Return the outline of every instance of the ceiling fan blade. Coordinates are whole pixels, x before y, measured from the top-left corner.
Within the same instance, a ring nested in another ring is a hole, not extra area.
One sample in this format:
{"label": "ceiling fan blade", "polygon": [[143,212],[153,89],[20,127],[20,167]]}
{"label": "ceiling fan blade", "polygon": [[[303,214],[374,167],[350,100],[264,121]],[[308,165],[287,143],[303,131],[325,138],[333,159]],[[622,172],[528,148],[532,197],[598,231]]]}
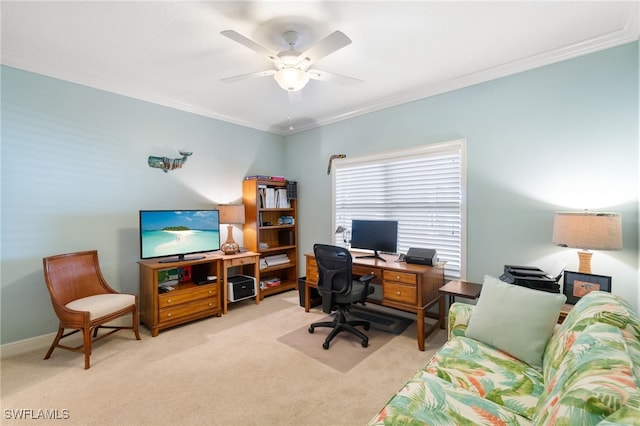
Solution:
{"label": "ceiling fan blade", "polygon": [[255,78],[273,75],[276,73],[276,70],[265,70],[267,71],[262,71],[246,74],[240,75],[224,78],[219,81],[229,83]]}
{"label": "ceiling fan blade", "polygon": [[325,71],[321,71],[316,69],[308,70],[308,76],[312,79],[334,83],[339,84],[345,86],[356,86],[360,84],[364,83],[364,81],[359,79]]}
{"label": "ceiling fan blade", "polygon": [[300,56],[303,60],[307,60],[309,64],[313,63],[334,52],[339,49],[348,45],[352,42],[350,38],[340,31],[335,31],[324,39],[320,41],[301,55]]}
{"label": "ceiling fan blade", "polygon": [[274,62],[278,59],[277,55],[259,44],[237,32],[233,30],[223,30],[220,34],[229,38],[234,41],[239,43],[263,56],[267,57],[270,61]]}

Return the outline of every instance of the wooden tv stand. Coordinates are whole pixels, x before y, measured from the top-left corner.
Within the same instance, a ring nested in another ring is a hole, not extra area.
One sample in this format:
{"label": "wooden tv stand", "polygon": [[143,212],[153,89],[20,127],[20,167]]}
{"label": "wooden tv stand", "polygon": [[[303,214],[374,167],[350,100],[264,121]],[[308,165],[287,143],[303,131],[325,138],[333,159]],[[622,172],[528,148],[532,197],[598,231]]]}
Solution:
{"label": "wooden tv stand", "polygon": [[[400,310],[417,314],[417,340],[419,350],[424,351],[425,338],[439,328],[444,328],[444,296],[438,291],[444,284],[444,261],[432,266],[412,264],[397,261],[397,255],[380,255],[387,261],[383,261],[373,258],[358,258],[357,256],[367,254],[363,253],[352,252],[352,272],[354,276],[363,276],[373,272],[377,277],[371,283],[377,290],[367,301]],[[310,288],[317,287],[318,271],[316,260],[313,253],[306,255],[305,312],[310,310]],[[435,323],[425,330],[425,317],[431,317],[436,319]],[[431,307],[438,305],[438,315],[433,315],[427,312]]]}
{"label": "wooden tv stand", "polygon": [[[213,254],[206,254],[203,259],[179,261],[168,263],[162,263],[156,259],[139,261],[140,277],[140,318],[142,323],[150,329],[153,337],[157,336],[160,330],[188,322],[214,315],[219,317],[226,312],[227,302],[227,291],[228,268],[235,267],[242,268],[242,272],[256,277],[259,263],[259,254],[251,252],[246,252],[233,255]],[[166,276],[166,270],[172,271],[186,266],[191,266],[191,275],[189,279],[171,285],[175,290],[165,293],[158,292],[162,277]],[[217,275],[217,281],[197,285],[210,276]],[[255,300],[258,305],[260,298],[260,288],[256,286]]]}

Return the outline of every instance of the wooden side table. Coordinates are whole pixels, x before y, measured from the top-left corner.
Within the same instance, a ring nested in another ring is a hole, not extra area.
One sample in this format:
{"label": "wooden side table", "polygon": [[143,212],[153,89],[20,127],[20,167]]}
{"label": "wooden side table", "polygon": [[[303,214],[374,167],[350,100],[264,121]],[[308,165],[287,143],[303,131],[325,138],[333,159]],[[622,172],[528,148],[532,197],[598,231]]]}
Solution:
{"label": "wooden side table", "polygon": [[[451,280],[441,287],[440,286],[439,291],[443,296],[448,295],[449,299],[449,308],[455,301],[455,296],[471,299],[477,299],[479,296],[482,288],[481,284],[474,283],[460,280]],[[445,324],[445,309],[440,309],[440,318],[441,324]],[[443,300],[441,303],[444,304]]]}
{"label": "wooden side table", "polygon": [[481,284],[474,283],[460,280],[452,280],[448,282],[438,290],[445,295],[449,295],[449,305],[454,304],[456,296],[463,297],[471,299],[477,299],[479,296],[482,288]]}
{"label": "wooden side table", "polygon": [[560,314],[558,320],[558,324],[562,324],[569,313],[573,308],[575,306],[571,304],[564,304],[562,308],[561,309]]}
{"label": "wooden side table", "polygon": [[259,254],[252,252],[243,252],[238,254],[222,256],[219,266],[218,282],[221,284],[222,298],[222,313],[226,315],[228,308],[228,269],[232,267],[240,267],[244,269],[246,264],[247,268],[256,280],[256,286],[255,303],[259,304],[260,297],[259,274]]}

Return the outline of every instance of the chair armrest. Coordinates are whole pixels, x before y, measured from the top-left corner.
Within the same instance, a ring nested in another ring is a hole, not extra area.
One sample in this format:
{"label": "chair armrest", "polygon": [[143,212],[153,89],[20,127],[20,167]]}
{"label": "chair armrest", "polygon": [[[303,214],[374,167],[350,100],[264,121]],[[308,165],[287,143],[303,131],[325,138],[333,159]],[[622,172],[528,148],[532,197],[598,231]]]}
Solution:
{"label": "chair armrest", "polygon": [[373,280],[376,276],[374,273],[370,273],[368,274],[363,276],[359,278],[359,281],[362,282],[367,283]]}
{"label": "chair armrest", "polygon": [[377,276],[373,273],[369,273],[369,274],[363,276],[358,279],[358,281],[364,283],[364,288],[361,301],[362,305],[365,305],[366,301],[367,298],[370,293],[369,290],[369,286],[370,282]]}
{"label": "chair armrest", "polygon": [[453,303],[449,309],[448,320],[448,338],[449,340],[457,336],[465,336],[466,330],[471,316],[475,307],[476,306],[464,303]]}

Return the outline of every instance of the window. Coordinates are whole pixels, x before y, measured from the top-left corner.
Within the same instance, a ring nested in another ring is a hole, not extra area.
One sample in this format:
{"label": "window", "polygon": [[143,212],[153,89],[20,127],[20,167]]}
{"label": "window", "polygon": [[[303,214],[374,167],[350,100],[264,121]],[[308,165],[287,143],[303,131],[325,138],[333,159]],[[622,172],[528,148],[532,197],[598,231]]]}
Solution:
{"label": "window", "polygon": [[[334,162],[333,184],[334,230],[341,226],[347,229],[344,235],[348,241],[350,237],[351,220],[359,219],[398,220],[398,251],[404,253],[411,247],[430,248],[435,249],[440,260],[446,261],[445,276],[452,278],[464,277],[466,231],[464,197],[466,190],[466,140],[457,140],[448,142],[404,149],[361,157],[340,159]],[[343,233],[336,233],[335,244],[345,246]]]}

